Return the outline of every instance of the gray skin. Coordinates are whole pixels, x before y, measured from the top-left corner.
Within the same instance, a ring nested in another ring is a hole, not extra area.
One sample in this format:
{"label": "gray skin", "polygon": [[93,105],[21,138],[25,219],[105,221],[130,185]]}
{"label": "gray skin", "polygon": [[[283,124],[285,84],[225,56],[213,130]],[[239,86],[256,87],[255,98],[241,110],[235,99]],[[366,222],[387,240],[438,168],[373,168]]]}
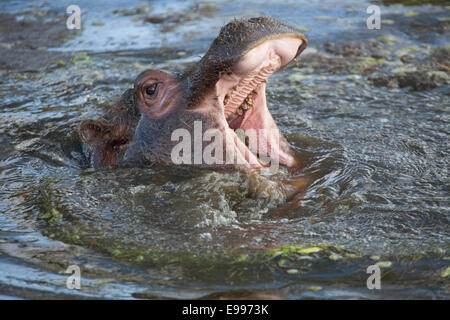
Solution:
{"label": "gray skin", "polygon": [[85,142],[91,165],[95,167],[110,165],[137,167],[172,164],[171,150],[179,141],[171,141],[172,132],[176,129],[185,128],[193,135],[193,121],[201,121],[203,132],[210,128],[218,128],[214,119],[200,112],[196,112],[196,108],[213,89],[220,77],[228,72],[247,52],[266,39],[286,34],[296,34],[304,40],[298,50],[297,55],[307,46],[307,39],[293,27],[268,17],[260,17],[233,21],[224,26],[203,58],[183,75],[172,75],[158,70],[146,70],[137,77],[134,83],[134,89],[130,89],[125,92],[114,110],[104,119],[82,121],[79,131],[81,138]]}

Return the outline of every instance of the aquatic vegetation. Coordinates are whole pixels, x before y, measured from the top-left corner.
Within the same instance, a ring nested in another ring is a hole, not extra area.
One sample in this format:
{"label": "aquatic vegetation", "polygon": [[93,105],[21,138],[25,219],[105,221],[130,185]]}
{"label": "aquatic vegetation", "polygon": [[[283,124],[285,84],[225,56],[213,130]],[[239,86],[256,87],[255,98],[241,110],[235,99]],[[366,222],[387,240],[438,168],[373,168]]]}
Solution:
{"label": "aquatic vegetation", "polygon": [[414,17],[419,15],[419,13],[414,11],[409,11],[405,13],[405,16],[408,17]]}
{"label": "aquatic vegetation", "polygon": [[289,245],[287,246],[283,246],[279,248],[271,250],[271,254],[274,255],[278,255],[286,253],[291,253],[306,254],[318,252],[323,250],[323,248],[316,246],[310,247],[306,247],[299,245]]}
{"label": "aquatic vegetation", "polygon": [[411,47],[406,47],[402,48],[394,53],[398,57],[400,57],[406,54],[419,51],[421,50],[420,48],[413,46],[409,46]]}
{"label": "aquatic vegetation", "polygon": [[377,262],[375,265],[379,266],[381,268],[388,268],[392,266],[392,262],[390,261],[379,261],[381,262]]}
{"label": "aquatic vegetation", "polygon": [[397,38],[391,35],[382,35],[384,36],[379,36],[378,39],[383,42],[388,43],[394,42],[398,39]]}
{"label": "aquatic vegetation", "polygon": [[311,286],[307,288],[307,290],[314,291],[319,291],[323,289],[321,286]]}
{"label": "aquatic vegetation", "polygon": [[104,26],[104,23],[101,21],[93,21],[92,24],[94,26]]}
{"label": "aquatic vegetation", "polygon": [[450,274],[450,266],[446,268],[442,270],[442,271],[440,275],[442,277],[448,277]]}
{"label": "aquatic vegetation", "polygon": [[86,53],[83,52],[78,55],[74,56],[71,61],[73,65],[80,66],[91,64],[92,60]]}

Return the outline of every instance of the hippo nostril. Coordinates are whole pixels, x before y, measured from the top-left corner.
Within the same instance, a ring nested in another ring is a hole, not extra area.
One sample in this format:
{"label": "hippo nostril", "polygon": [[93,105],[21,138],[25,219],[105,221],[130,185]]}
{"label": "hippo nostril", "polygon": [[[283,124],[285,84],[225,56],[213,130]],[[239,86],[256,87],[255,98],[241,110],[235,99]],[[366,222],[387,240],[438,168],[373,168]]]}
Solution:
{"label": "hippo nostril", "polygon": [[97,132],[101,132],[101,128],[98,126],[94,124],[90,124],[88,125],[89,129],[93,130]]}

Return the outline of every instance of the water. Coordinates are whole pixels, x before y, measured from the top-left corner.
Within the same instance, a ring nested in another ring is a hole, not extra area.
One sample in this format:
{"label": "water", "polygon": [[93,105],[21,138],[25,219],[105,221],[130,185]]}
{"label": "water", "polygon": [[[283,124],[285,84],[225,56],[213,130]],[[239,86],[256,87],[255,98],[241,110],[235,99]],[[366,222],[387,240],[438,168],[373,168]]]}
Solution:
{"label": "water", "polygon": [[[97,2],[79,2],[83,12],[83,31],[61,42],[50,42],[42,51],[52,54],[62,52],[65,66],[55,67],[57,57],[44,71],[22,70],[2,71],[0,91],[0,294],[4,297],[202,298],[264,293],[274,298],[449,298],[448,278],[443,273],[449,265],[448,138],[449,84],[426,90],[374,86],[370,79],[379,68],[403,68],[397,53],[402,49],[415,57],[411,68],[428,57],[432,48],[448,43],[448,25],[438,19],[449,15],[448,6],[381,6],[384,18],[395,22],[376,31],[365,28],[367,2],[347,1],[337,4],[330,1],[284,2],[271,1],[262,7],[255,2],[224,1],[210,2],[152,1],[150,7],[133,1]],[[249,181],[242,173],[175,168],[129,169],[106,168],[97,170],[85,168],[76,128],[82,119],[100,117],[145,67],[181,71],[200,58],[222,25],[234,18],[266,14],[304,29],[310,43],[304,59],[271,77],[267,91],[269,107],[280,128],[303,163],[302,169],[291,174],[317,177],[307,190],[299,207],[272,199],[254,199],[247,196]],[[329,54],[333,60],[318,63],[328,41],[365,43],[371,39],[383,45],[383,61],[365,54],[358,58]],[[35,8],[24,2],[7,1],[1,4],[2,12],[19,12],[18,16],[31,20],[30,10],[59,12],[47,19],[64,22],[64,11],[70,0]],[[64,270],[74,263],[82,268],[82,289],[77,291],[66,289]],[[382,290],[367,290],[367,266],[382,261]],[[413,33],[406,12],[418,12]],[[145,22],[153,16],[167,16],[162,23]],[[136,8],[143,9],[136,14],[119,10]],[[385,44],[379,36],[394,38]]]}

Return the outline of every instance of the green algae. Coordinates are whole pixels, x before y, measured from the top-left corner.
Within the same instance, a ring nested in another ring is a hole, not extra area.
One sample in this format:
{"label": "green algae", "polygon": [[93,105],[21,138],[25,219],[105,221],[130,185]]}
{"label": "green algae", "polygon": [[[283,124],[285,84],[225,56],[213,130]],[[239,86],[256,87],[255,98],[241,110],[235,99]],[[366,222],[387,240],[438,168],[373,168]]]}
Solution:
{"label": "green algae", "polygon": [[396,56],[399,57],[403,56],[403,55],[411,53],[420,51],[421,49],[418,47],[412,46],[408,46],[410,47],[405,47],[398,50],[395,53]]}
{"label": "green algae", "polygon": [[313,78],[313,76],[311,75],[307,75],[296,73],[291,75],[287,78],[289,81],[296,82],[302,82],[304,80],[308,80]]}
{"label": "green algae", "polygon": [[443,269],[441,273],[440,272],[440,276],[445,278],[449,276],[450,274],[450,266],[446,267],[448,268]]}
{"label": "green algae", "polygon": [[409,11],[404,14],[406,17],[414,17],[419,15],[419,13],[414,11]]}
{"label": "green algae", "polygon": [[65,67],[66,65],[66,64],[63,60],[59,60],[56,62],[56,66],[59,68]]}
{"label": "green algae", "polygon": [[388,19],[382,19],[381,22],[383,24],[388,25],[392,25],[396,22],[394,20]]}
{"label": "green algae", "polygon": [[79,54],[72,57],[71,63],[79,67],[85,65],[89,65],[92,61],[91,57],[90,57],[84,52],[80,52]]}
{"label": "green algae", "polygon": [[388,268],[392,266],[392,262],[390,261],[380,261],[376,263],[377,266],[381,268]]}
{"label": "green algae", "polygon": [[272,250],[268,253],[274,256],[282,254],[291,253],[306,254],[318,252],[323,250],[324,249],[318,246],[306,247],[299,245],[287,245]]}
{"label": "green algae", "polygon": [[93,21],[92,24],[94,26],[104,26],[104,23],[101,21]]}
{"label": "green algae", "polygon": [[310,28],[304,27],[297,27],[299,28],[295,28],[300,32],[305,33],[310,31]]}
{"label": "green algae", "polygon": [[379,40],[385,43],[391,43],[396,41],[397,40],[396,37],[395,37],[391,35],[383,35],[378,37]]}
{"label": "green algae", "polygon": [[322,290],[322,287],[320,286],[311,286],[307,288],[307,290],[315,292],[318,291]]}
{"label": "green algae", "polygon": [[106,279],[100,279],[90,282],[91,285],[100,285],[113,282],[116,280],[109,278]]}

